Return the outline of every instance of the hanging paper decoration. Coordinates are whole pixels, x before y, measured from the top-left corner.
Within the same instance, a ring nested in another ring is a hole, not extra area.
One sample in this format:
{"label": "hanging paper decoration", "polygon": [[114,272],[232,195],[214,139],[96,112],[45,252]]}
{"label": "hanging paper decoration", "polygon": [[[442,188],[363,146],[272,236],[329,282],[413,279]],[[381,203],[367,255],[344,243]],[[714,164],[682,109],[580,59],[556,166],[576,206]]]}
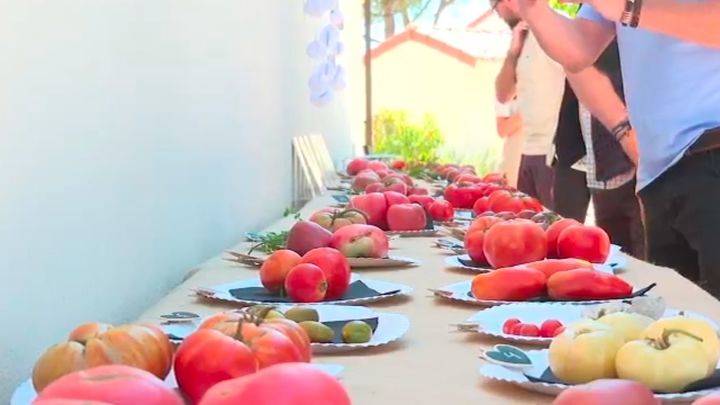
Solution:
{"label": "hanging paper decoration", "polygon": [[335,92],[343,90],[347,84],[345,68],[337,64],[336,57],[344,53],[345,47],[341,40],[341,32],[344,28],[344,16],[339,9],[339,0],[304,0],[304,10],[306,14],[316,17],[324,17],[327,13],[329,20],[329,24],[324,26],[317,34],[315,39],[306,46],[306,54],[317,63],[308,81],[308,85],[310,92],[310,101],[317,106],[325,106],[334,100]]}
{"label": "hanging paper decoration", "polygon": [[304,11],[308,14],[316,17],[320,17],[327,12],[329,12],[337,8],[338,0],[305,0]]}

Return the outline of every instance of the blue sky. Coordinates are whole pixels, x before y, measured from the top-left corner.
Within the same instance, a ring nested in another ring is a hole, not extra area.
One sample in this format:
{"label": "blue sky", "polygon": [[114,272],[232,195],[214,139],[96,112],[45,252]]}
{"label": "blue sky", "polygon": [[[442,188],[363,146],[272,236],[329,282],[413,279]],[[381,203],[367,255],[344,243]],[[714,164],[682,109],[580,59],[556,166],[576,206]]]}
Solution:
{"label": "blue sky", "polygon": [[[443,12],[440,22],[441,25],[456,25],[461,26],[465,25],[484,13],[489,8],[489,0],[456,0],[456,4],[452,5]],[[431,4],[426,11],[417,21],[418,24],[432,24],[434,18],[434,14],[439,4],[439,0],[432,0]],[[381,23],[374,23],[372,29],[372,36],[373,40],[384,40],[384,25]],[[402,20],[399,14],[396,18],[399,33],[403,30]]]}

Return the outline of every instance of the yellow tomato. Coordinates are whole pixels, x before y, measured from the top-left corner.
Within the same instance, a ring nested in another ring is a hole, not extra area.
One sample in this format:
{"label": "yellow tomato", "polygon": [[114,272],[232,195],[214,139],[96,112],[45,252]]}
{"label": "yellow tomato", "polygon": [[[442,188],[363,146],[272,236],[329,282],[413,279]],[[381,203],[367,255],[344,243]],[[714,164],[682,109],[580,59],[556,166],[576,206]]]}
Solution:
{"label": "yellow tomato", "polygon": [[567,327],[565,331],[553,339],[549,348],[549,361],[552,372],[561,380],[570,384],[582,384],[598,379],[616,377],[615,358],[617,352],[625,342],[621,334],[615,331],[609,326],[593,320],[584,320]]}
{"label": "yellow tomato", "polygon": [[717,332],[714,327],[707,322],[701,319],[681,315],[673,317],[661,319],[651,324],[644,332],[645,337],[651,339],[659,339],[665,330],[680,330],[689,333],[702,339],[702,345],[706,354],[708,363],[707,376],[713,373],[717,366],[718,360],[720,357],[720,343]]}
{"label": "yellow tomato", "polygon": [[623,335],[625,342],[644,338],[644,332],[648,326],[654,322],[653,319],[641,314],[624,312],[615,312],[603,316],[598,319],[599,323],[604,323]]}
{"label": "yellow tomato", "polygon": [[646,385],[654,391],[665,392],[678,392],[691,383],[707,377],[708,360],[701,341],[676,331],[668,331],[656,340],[638,340],[626,343],[617,353],[616,362],[617,373],[619,378],[637,381]]}

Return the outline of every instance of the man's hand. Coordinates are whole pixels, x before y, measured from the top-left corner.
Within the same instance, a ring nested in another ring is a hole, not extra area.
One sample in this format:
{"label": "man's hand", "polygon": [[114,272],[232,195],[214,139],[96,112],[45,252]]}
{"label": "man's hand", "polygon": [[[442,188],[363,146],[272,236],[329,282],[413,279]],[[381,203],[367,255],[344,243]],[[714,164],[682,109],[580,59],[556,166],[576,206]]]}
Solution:
{"label": "man's hand", "polygon": [[638,151],[637,140],[637,136],[636,132],[634,128],[631,128],[628,133],[621,141],[621,145],[626,154],[636,167],[638,166],[639,155]]}
{"label": "man's hand", "polygon": [[509,51],[509,55],[513,57],[518,58],[522,51],[528,33],[529,27],[527,23],[521,20],[513,29],[512,38],[510,47]]}
{"label": "man's hand", "polygon": [[542,2],[538,2],[538,0],[517,0],[519,12],[520,15],[523,20],[527,20],[528,15],[531,10],[535,7],[542,4],[547,4]]}
{"label": "man's hand", "polygon": [[[591,5],[594,9],[606,19],[613,22],[618,22],[620,19],[624,10],[625,4],[625,0],[560,0],[564,3],[573,3],[578,4],[583,3]],[[530,1],[528,0],[520,0],[523,1]]]}

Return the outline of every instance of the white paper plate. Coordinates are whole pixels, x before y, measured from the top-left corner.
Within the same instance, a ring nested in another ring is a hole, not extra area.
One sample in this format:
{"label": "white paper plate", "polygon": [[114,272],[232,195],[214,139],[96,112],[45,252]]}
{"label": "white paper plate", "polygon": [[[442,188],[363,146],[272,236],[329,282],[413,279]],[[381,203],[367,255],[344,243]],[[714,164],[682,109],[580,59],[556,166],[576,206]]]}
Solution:
{"label": "white paper plate", "polygon": [[356,269],[379,268],[406,267],[419,266],[420,262],[414,259],[410,258],[395,256],[390,256],[387,258],[348,258],[351,268]]}
{"label": "white paper plate", "polygon": [[[499,365],[489,363],[480,367],[479,372],[484,377],[493,380],[506,382],[519,386],[528,390],[548,395],[556,396],[570,387],[569,385],[540,382],[532,382],[528,380],[523,373],[525,373],[533,376],[542,374],[548,367],[548,349],[530,350],[525,352],[532,361],[533,366],[524,370],[507,368]],[[688,403],[717,390],[717,388],[688,393],[670,394],[655,394],[655,397],[665,403]]]}
{"label": "white paper plate", "polygon": [[439,231],[438,229],[422,229],[424,230],[401,231],[385,231],[386,235],[397,235],[403,237],[429,237],[437,235]]}
{"label": "white paper plate", "polygon": [[[473,332],[502,339],[509,341],[523,344],[548,346],[553,338],[532,337],[511,335],[502,332],[502,326],[506,320],[516,318],[525,323],[535,324],[539,327],[545,320],[556,319],[564,325],[569,325],[583,318],[583,313],[592,305],[560,305],[548,303],[514,303],[516,304],[501,305],[478,312],[466,320],[463,324],[476,324],[481,326]],[[663,317],[677,316],[681,312],[690,317],[702,319],[713,325],[716,329],[720,328],[714,321],[700,314],[690,311],[683,311],[675,309],[666,309]]]}
{"label": "white paper plate", "polygon": [[[385,345],[402,338],[409,331],[410,321],[406,316],[398,314],[376,312],[369,308],[360,306],[330,305],[299,305],[303,307],[310,307],[316,309],[321,322],[346,321],[378,317],[378,325],[370,341],[362,344],[330,343],[312,343],[313,353],[317,354],[328,353],[334,353],[357,350]],[[195,331],[202,321],[188,322],[167,324],[162,326],[166,333],[182,338]],[[294,306],[288,305],[279,305],[278,309],[283,313]]]}
{"label": "white paper plate", "polygon": [[[436,289],[429,289],[430,292],[439,297],[453,301],[462,302],[485,307],[489,307],[498,305],[515,304],[521,302],[515,301],[485,300],[479,300],[473,297],[470,294],[472,280],[466,280]],[[615,301],[629,300],[626,298],[624,299],[602,300],[569,301],[542,302],[551,305],[560,305],[577,304],[582,305],[597,304]]]}
{"label": "white paper plate", "polygon": [[[618,250],[612,250],[605,264],[594,264],[593,266],[596,270],[612,274],[616,273],[618,269],[625,267],[627,263],[627,258],[620,251],[618,246]],[[456,255],[445,258],[445,264],[450,268],[461,269],[476,273],[485,273],[493,270],[489,267],[474,267],[463,264],[461,260],[465,260],[467,261],[471,260],[468,254],[464,254],[460,255]]]}
{"label": "white paper plate", "polygon": [[[369,287],[384,295],[362,298],[327,301],[323,301],[322,304],[344,304],[348,305],[372,302],[386,299],[400,295],[408,295],[413,292],[413,288],[406,285],[373,279],[368,279],[352,274],[351,282],[361,280]],[[238,299],[230,294],[230,290],[237,288],[250,287],[262,287],[258,276],[206,288],[201,288],[195,291],[197,295],[207,299],[238,303],[247,305],[264,304],[273,304],[273,302],[263,302]],[[287,304],[285,302],[276,304]]]}
{"label": "white paper plate", "polygon": [[[37,396],[31,380],[29,379],[16,388],[10,401],[10,405],[31,405]],[[339,379],[345,367],[341,365],[333,364],[312,363],[312,365]],[[177,384],[172,370],[165,380],[166,384],[172,388],[177,389]]]}

